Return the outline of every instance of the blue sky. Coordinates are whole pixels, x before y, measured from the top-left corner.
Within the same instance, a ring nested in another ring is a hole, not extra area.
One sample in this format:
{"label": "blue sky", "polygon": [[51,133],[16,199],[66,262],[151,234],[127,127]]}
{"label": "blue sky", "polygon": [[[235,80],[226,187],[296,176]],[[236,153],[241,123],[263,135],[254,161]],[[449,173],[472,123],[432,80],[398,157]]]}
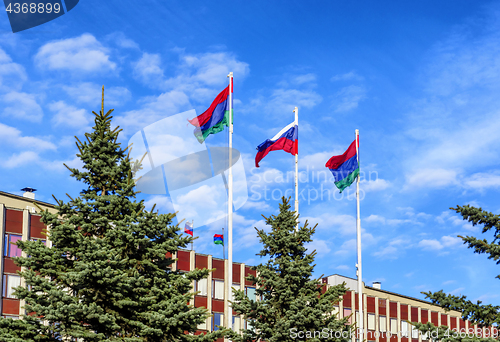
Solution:
{"label": "blue sky", "polygon": [[[234,71],[235,146],[241,153],[249,199],[234,215],[234,260],[255,264],[260,246],[253,227],[265,228],[261,215],[276,214],[278,201],[271,196],[293,188],[293,179],[282,175],[293,170],[293,156],[282,152],[272,152],[261,163],[261,169],[253,168],[256,146],[293,121],[293,107],[299,107],[299,164],[302,180],[301,217],[319,225],[311,249],[318,249],[316,275],[338,273],[355,278],[355,202],[352,196],[353,187],[340,196],[323,166],[330,156],[342,153],[354,139],[354,129],[360,129],[360,153],[363,173],[361,211],[363,234],[363,277],[366,282],[381,281],[384,289],[423,299],[419,291],[440,290],[499,305],[497,266],[483,255],[473,255],[456,235],[480,235],[480,229],[464,222],[447,208],[470,203],[498,214],[500,181],[500,114],[500,6],[494,2],[448,1],[435,2],[271,1],[146,1],[82,0],[71,12],[46,24],[13,35],[5,13],[0,21],[0,124],[1,190],[18,194],[27,185],[38,189],[37,199],[53,202],[51,195],[77,194],[83,186],[71,178],[62,163],[78,166],[73,135],[81,137],[92,125],[92,110],[100,110],[100,86],[106,86],[106,108],[115,108],[114,122],[124,129],[121,140],[125,145],[137,131],[158,121],[192,109],[201,114],[227,83],[227,72]],[[222,256],[221,249],[210,241],[225,223],[214,210],[214,219],[205,226],[195,225],[197,251]],[[192,209],[205,205],[215,196],[210,183],[185,193],[179,203]],[[174,206],[168,196],[143,196],[149,206],[156,202],[161,212],[171,212]],[[209,146],[223,146],[228,135],[221,133],[206,140]],[[164,150],[182,152],[185,145],[170,144]],[[315,195],[321,192],[335,194],[330,200]]]}

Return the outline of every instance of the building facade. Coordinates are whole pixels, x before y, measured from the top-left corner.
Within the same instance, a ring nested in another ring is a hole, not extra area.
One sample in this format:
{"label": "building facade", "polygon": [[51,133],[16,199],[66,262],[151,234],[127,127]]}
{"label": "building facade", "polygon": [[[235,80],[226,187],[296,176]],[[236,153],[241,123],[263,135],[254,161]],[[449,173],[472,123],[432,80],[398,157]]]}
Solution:
{"label": "building facade", "polygon": [[9,317],[17,320],[22,313],[20,308],[25,304],[13,296],[13,288],[24,285],[24,282],[16,272],[22,269],[15,265],[12,258],[19,256],[27,256],[17,246],[12,244],[19,240],[26,241],[30,239],[35,240],[39,239],[46,243],[46,237],[44,234],[45,225],[40,221],[39,209],[33,204],[35,203],[44,210],[55,212],[54,206],[48,203],[35,200],[33,190],[28,188],[23,197],[0,191],[0,234],[3,238],[0,247],[0,255],[2,255],[2,261],[0,265],[2,296],[0,303],[0,311],[3,317]]}
{"label": "building facade", "polygon": [[[431,323],[437,326],[446,325],[449,329],[450,336],[458,335],[462,337],[469,336],[498,337],[498,328],[479,328],[468,321],[461,319],[461,313],[454,311],[446,311],[440,307],[430,302],[381,289],[380,283],[374,283],[371,287],[363,284],[363,311],[365,332],[367,341],[386,342],[431,342],[431,336],[419,333],[409,322]],[[359,299],[357,291],[357,280],[336,274],[328,277],[323,278],[323,283],[330,287],[345,282],[349,289],[356,289],[347,292],[336,308],[336,312],[342,317],[350,317],[350,323],[356,323],[359,319]]]}
{"label": "building facade", "polygon": [[[461,313],[454,311],[447,312],[430,302],[383,290],[377,282],[372,286],[363,285],[363,311],[367,340],[375,342],[430,342],[429,336],[424,336],[413,329],[409,322],[432,322],[435,326],[445,325],[450,328],[451,334],[453,329],[482,336],[499,336],[496,329],[484,328],[480,329],[461,319]],[[34,199],[34,195],[29,189],[22,197],[0,191],[0,233],[3,237],[0,252],[3,256],[0,265],[2,296],[0,303],[0,311],[3,317],[17,319],[24,313],[21,309],[24,303],[14,297],[12,288],[25,285],[17,273],[20,269],[11,259],[17,256],[25,256],[21,250],[12,244],[19,240],[40,239],[50,247],[50,241],[46,241],[44,232],[46,228],[40,220],[39,209],[33,204],[35,203],[44,210],[55,212],[54,206]],[[230,320],[223,316],[228,303],[226,281],[228,277],[229,263],[225,260],[187,250],[180,250],[172,257],[177,260],[172,266],[173,270],[186,271],[205,268],[214,270],[207,278],[193,284],[193,291],[198,292],[190,303],[196,307],[206,307],[211,314],[202,325],[198,326],[198,333],[217,330],[217,326],[231,326],[236,331],[247,327],[243,317],[233,312]],[[357,323],[359,316],[357,280],[339,275],[333,275],[322,279],[325,288],[345,282],[349,290],[334,309],[340,318],[349,317],[350,323]],[[233,272],[231,287],[244,290],[251,300],[256,298],[255,285],[245,279],[249,274],[256,275],[249,265],[234,262],[232,266]],[[352,335],[352,341],[356,342],[356,336]]]}

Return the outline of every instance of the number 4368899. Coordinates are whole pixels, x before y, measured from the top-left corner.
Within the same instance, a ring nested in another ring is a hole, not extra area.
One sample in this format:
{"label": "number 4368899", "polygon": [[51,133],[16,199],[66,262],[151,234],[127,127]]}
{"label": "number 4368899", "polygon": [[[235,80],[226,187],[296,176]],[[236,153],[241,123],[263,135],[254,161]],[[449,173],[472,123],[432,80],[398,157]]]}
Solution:
{"label": "number 4368899", "polygon": [[53,4],[49,3],[9,3],[6,9],[7,12],[12,13],[51,13],[53,12],[58,14],[61,10],[61,5],[58,3]]}

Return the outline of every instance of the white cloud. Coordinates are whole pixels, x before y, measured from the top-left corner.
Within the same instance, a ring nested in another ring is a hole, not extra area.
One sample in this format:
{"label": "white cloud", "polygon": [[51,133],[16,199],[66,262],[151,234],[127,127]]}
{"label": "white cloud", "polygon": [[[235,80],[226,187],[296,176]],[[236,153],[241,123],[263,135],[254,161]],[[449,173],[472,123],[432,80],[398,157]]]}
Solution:
{"label": "white cloud", "polygon": [[443,246],[438,240],[434,239],[423,239],[425,240],[421,240],[418,245],[425,250],[440,250],[444,247]]}
{"label": "white cloud", "polygon": [[353,71],[349,71],[351,72],[336,75],[331,78],[331,81],[335,82],[336,81],[360,81],[364,80],[364,78]]}
{"label": "white cloud", "polygon": [[31,148],[35,148],[38,150],[55,150],[57,149],[56,145],[49,141],[49,137],[42,137],[22,136],[22,133],[16,128],[9,126],[0,123],[0,141],[2,141],[4,145],[10,145],[14,147]]}
{"label": "white cloud", "polygon": [[[497,95],[500,90],[500,45],[498,41],[498,15],[494,14],[474,35],[470,34],[468,25],[457,27],[448,40],[438,42],[430,53],[429,63],[421,72],[424,76],[424,96],[413,103],[413,109],[405,118],[407,128],[404,134],[415,142],[404,147],[406,151],[412,151],[404,161],[407,184],[405,188],[439,188],[444,186],[469,189],[499,188],[498,174],[473,173],[490,167],[496,167],[496,161],[500,156],[500,119],[499,112],[500,100]],[[431,177],[423,175],[421,170],[434,170],[439,172]],[[420,181],[423,186],[417,186]]]}
{"label": "white cloud", "polygon": [[17,153],[10,156],[1,166],[7,168],[16,168],[24,166],[35,167],[35,166],[53,172],[62,172],[67,171],[63,164],[64,163],[71,167],[81,167],[82,163],[80,159],[75,157],[71,160],[48,160],[41,158],[37,152],[31,151],[22,151],[24,152]]}
{"label": "white cloud", "polygon": [[5,106],[3,110],[2,115],[18,119],[23,119],[34,122],[41,122],[43,115],[43,111],[36,99],[35,95],[19,92],[10,92],[0,97]]}
{"label": "white cloud", "polygon": [[386,223],[386,219],[383,217],[378,215],[372,214],[371,215],[363,220],[364,222],[371,223],[379,223],[384,224]]}
{"label": "white cloud", "polygon": [[6,54],[1,48],[0,50],[0,89],[6,91],[16,90],[20,90],[24,82],[26,82],[27,78],[26,72],[23,66],[12,61],[11,57]]}
{"label": "white cloud", "polygon": [[39,69],[58,70],[67,70],[71,72],[78,73],[83,72],[87,73],[92,72],[105,72],[114,71],[117,67],[116,63],[110,61],[110,57],[108,49],[103,46],[93,35],[86,33],[78,37],[54,41],[47,43],[40,48],[35,56],[35,62]]}
{"label": "white cloud", "polygon": [[364,180],[360,182],[360,189],[364,190],[365,192],[380,191],[387,189],[390,185],[391,184],[387,181],[383,179],[378,178],[374,180],[367,180],[369,181]]}
{"label": "white cloud", "polygon": [[500,175],[497,171],[493,173],[475,173],[468,177],[464,181],[464,185],[470,188],[479,190],[483,190],[487,188],[496,188],[500,187]]}
{"label": "white cloud", "polygon": [[425,239],[420,241],[418,245],[421,249],[435,251],[441,250],[447,247],[455,247],[461,244],[462,243],[462,239],[452,236],[443,236],[442,238],[441,236],[441,241],[439,241],[435,239]]}
{"label": "white cloud", "polygon": [[404,189],[425,187],[426,188],[440,188],[452,185],[458,184],[457,177],[457,172],[453,170],[443,169],[421,169],[417,170],[411,174],[407,175],[406,180],[406,184]]}
{"label": "white cloud", "polygon": [[301,217],[301,221],[309,220],[309,224],[313,225],[318,224],[318,230],[329,231],[339,233],[344,236],[353,235],[356,233],[356,220],[354,216],[342,214],[340,215],[325,213],[318,216],[313,217],[309,216],[305,216]]}
{"label": "white cloud", "polygon": [[302,108],[312,108],[321,102],[322,98],[319,94],[312,90],[284,89],[283,88],[272,90],[269,96],[259,96],[251,100],[250,106],[244,111],[251,111],[260,110],[276,117],[285,114],[290,118],[289,122],[293,121],[293,114],[292,112],[295,106]]}
{"label": "white cloud", "polygon": [[340,266],[336,266],[335,269],[346,271],[351,269],[351,267],[347,265],[338,265]]}
{"label": "white cloud", "polygon": [[55,113],[52,119],[52,123],[56,126],[73,127],[83,129],[87,129],[90,127],[87,127],[90,122],[91,116],[85,109],[79,109],[73,106],[67,104],[63,101],[57,101],[48,105],[49,109]]}
{"label": "white cloud", "polygon": [[306,74],[300,75],[294,77],[292,80],[293,83],[298,85],[315,82],[317,78],[315,74],[311,73]]}
{"label": "white cloud", "polygon": [[232,71],[234,75],[236,86],[249,74],[249,67],[247,63],[238,60],[233,54],[226,52],[209,53],[199,54],[186,54],[181,50],[179,54],[180,60],[180,64],[172,73],[177,75],[167,79],[158,86],[162,89],[182,91],[189,94],[190,98],[206,105],[206,101],[210,101],[223,89],[219,88],[228,85],[227,75]]}
{"label": "white cloud", "polygon": [[399,256],[399,252],[397,248],[393,246],[387,246],[378,251],[373,253],[373,255],[380,258],[391,259],[395,259]]}
{"label": "white cloud", "polygon": [[188,96],[183,92],[175,90],[169,92],[163,93],[156,97],[148,97],[141,100],[141,108],[126,112],[122,115],[115,115],[115,123],[124,129],[126,134],[130,133],[134,134],[136,130],[141,129],[152,123],[173,115],[183,112],[185,110],[189,109],[190,105]]}
{"label": "white cloud", "polygon": [[462,292],[466,289],[464,287],[461,287],[457,288],[449,292],[450,295],[456,295],[460,296],[460,295],[465,292]]}
{"label": "white cloud", "polygon": [[[70,86],[63,86],[63,90],[77,102],[87,104],[92,106],[100,109],[102,94],[102,86],[95,83],[85,82]],[[123,104],[130,100],[131,94],[127,88],[118,86],[119,87],[105,87],[105,110],[111,106],[118,106]]]}
{"label": "white cloud", "polygon": [[126,37],[126,35],[122,32],[115,32],[106,36],[106,40],[111,43],[111,42],[122,48],[127,49],[139,49],[139,45],[134,41]]}
{"label": "white cloud", "polygon": [[133,68],[133,77],[146,85],[156,88],[161,81],[162,81],[164,77],[164,73],[161,64],[161,58],[159,54],[155,54],[143,53],[142,57],[138,61],[134,63]]}
{"label": "white cloud", "polygon": [[335,99],[334,104],[335,108],[334,112],[347,112],[354,109],[358,107],[359,103],[366,98],[366,89],[362,86],[351,85],[341,89],[340,91],[335,94]]}
{"label": "white cloud", "polygon": [[12,155],[12,156],[5,161],[2,165],[7,168],[14,168],[25,165],[37,163],[39,161],[39,157],[38,154],[32,151],[25,151],[20,153]]}
{"label": "white cloud", "polygon": [[312,252],[312,251],[316,250],[317,256],[318,257],[320,258],[328,255],[332,251],[331,250],[328,246],[330,245],[327,241],[316,238],[314,240],[306,245],[308,252]]}

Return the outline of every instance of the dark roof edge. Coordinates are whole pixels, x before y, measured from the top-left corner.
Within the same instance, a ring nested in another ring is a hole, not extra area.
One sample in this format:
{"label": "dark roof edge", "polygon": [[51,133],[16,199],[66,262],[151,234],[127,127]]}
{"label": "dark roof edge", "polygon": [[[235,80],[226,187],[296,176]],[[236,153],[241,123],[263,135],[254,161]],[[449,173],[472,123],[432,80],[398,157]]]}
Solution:
{"label": "dark roof edge", "polygon": [[50,203],[41,201],[39,200],[27,198],[22,196],[9,193],[2,191],[0,191],[0,195],[3,195],[7,197],[11,197],[12,198],[25,200],[29,202],[35,202],[53,208],[55,208],[55,205]]}

